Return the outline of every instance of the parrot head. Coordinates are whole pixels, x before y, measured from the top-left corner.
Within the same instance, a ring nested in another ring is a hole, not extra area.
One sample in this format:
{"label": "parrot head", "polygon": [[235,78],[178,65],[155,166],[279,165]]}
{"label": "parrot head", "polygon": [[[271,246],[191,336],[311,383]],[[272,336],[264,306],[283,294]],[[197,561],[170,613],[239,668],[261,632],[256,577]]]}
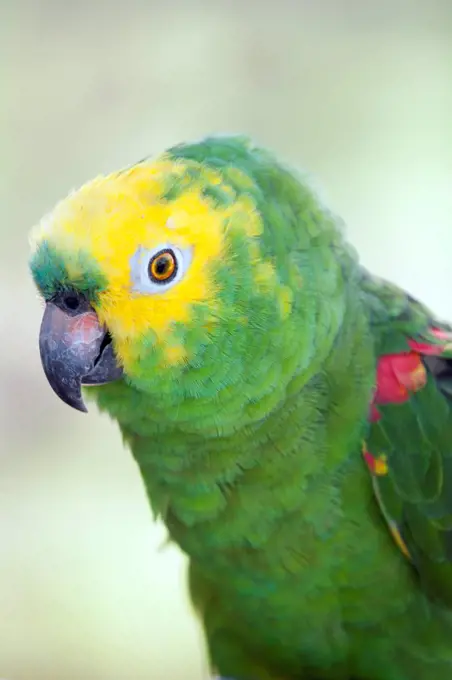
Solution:
{"label": "parrot head", "polygon": [[85,410],[81,387],[88,386],[98,394],[116,384],[116,389],[129,389],[148,396],[151,404],[177,418],[179,404],[195,400],[211,404],[215,414],[227,403],[232,416],[248,422],[262,417],[280,401],[293,378],[307,373],[314,356],[325,356],[332,342],[342,314],[341,270],[333,251],[342,241],[334,220],[319,204],[312,191],[276,162],[270,154],[241,137],[220,137],[174,147],[155,159],[148,159],[124,170],[96,178],[65,198],[32,232],[31,274],[45,303],[39,341],[42,364],[51,387],[63,401],[79,410]]}

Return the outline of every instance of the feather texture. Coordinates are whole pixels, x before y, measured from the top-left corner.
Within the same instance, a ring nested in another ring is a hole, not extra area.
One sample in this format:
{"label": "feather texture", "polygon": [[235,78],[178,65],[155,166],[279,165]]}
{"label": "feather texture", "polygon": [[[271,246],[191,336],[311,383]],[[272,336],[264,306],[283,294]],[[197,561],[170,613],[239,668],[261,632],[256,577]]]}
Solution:
{"label": "feather texture", "polygon": [[[203,622],[212,667],[224,677],[251,680],[447,680],[452,675],[452,335],[422,304],[396,287],[367,274],[345,239],[340,221],[324,207],[305,179],[280,164],[272,155],[243,137],[222,137],[174,147],[159,157],[89,183],[63,201],[35,232],[31,269],[38,288],[47,301],[64,289],[84,295],[110,332],[115,353],[125,372],[122,380],[86,391],[117,422],[140,470],[152,509],[165,522],[170,536],[190,558],[189,587],[193,603]],[[152,295],[136,289],[137,272],[132,269],[143,255],[166,242],[191,253],[191,263],[179,284]]]}

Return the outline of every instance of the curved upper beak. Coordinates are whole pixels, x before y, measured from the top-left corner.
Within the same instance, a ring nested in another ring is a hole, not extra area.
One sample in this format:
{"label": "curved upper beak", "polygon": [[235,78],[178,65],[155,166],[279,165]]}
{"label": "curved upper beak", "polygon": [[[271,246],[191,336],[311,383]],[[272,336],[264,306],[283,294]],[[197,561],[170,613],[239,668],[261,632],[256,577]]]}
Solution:
{"label": "curved upper beak", "polygon": [[111,342],[111,338],[106,328],[102,327],[94,310],[85,308],[80,314],[74,314],[66,311],[53,302],[47,302],[41,325],[39,340],[40,355],[43,368],[48,381],[55,393],[67,404],[81,411],[87,412],[81,393],[81,385],[103,384],[118,379],[122,376],[122,368],[118,366]]}

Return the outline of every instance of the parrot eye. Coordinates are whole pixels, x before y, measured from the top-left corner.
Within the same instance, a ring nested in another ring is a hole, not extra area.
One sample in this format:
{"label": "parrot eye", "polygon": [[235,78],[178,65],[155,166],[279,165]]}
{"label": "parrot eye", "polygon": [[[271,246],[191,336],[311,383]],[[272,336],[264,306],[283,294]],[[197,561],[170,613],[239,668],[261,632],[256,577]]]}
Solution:
{"label": "parrot eye", "polygon": [[163,244],[152,250],[140,247],[131,258],[131,274],[133,286],[132,291],[140,293],[162,293],[172,286],[179,282],[186,272],[191,262],[192,256],[192,248],[182,249],[170,244]]}
{"label": "parrot eye", "polygon": [[174,251],[168,248],[158,252],[149,260],[148,271],[149,277],[153,283],[163,283],[171,281],[177,274],[178,264]]}

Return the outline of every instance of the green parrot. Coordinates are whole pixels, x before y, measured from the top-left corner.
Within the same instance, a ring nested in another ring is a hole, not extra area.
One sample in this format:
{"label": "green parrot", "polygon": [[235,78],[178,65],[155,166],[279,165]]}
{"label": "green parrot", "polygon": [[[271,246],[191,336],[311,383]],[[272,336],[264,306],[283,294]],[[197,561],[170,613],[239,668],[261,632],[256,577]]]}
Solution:
{"label": "green parrot", "polygon": [[52,389],[67,404],[83,412],[85,395],[117,421],[124,439],[138,464],[153,513],[164,521],[170,537],[189,558],[188,586],[193,604],[203,624],[212,671],[235,680],[451,680],[452,671],[452,329],[404,291],[367,273],[346,241],[340,221],[324,207],[307,180],[244,136],[226,135],[174,146],[159,156],[89,182],[63,200],[33,231],[30,267],[37,288],[46,303],[39,338],[42,365]]}

